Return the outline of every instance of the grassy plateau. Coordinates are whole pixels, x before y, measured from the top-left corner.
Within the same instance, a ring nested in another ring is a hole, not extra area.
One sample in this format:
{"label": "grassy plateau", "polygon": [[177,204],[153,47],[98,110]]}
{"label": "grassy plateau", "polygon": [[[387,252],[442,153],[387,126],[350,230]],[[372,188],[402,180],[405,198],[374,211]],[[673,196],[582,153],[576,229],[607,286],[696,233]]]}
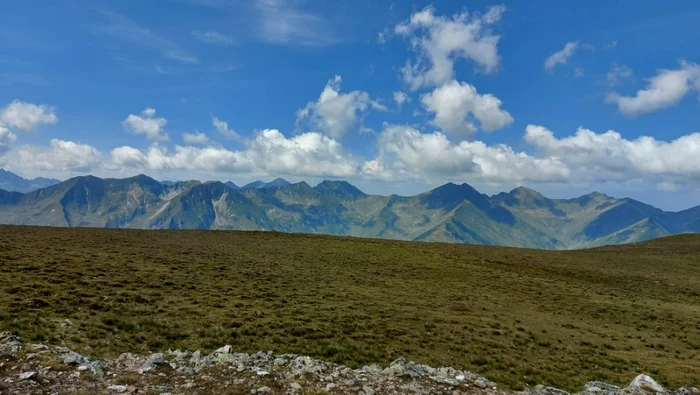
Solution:
{"label": "grassy plateau", "polygon": [[0,330],[12,331],[29,341],[68,346],[81,353],[98,357],[113,357],[123,352],[145,353],[178,348],[210,350],[229,343],[240,352],[267,350],[307,355],[356,367],[373,363],[385,365],[400,357],[435,366],[446,365],[475,372],[514,390],[538,383],[573,390],[592,379],[625,385],[637,373],[647,373],[666,386],[700,385],[700,235],[681,235],[638,244],[574,251],[550,251],[263,232],[133,230],[0,226]]}

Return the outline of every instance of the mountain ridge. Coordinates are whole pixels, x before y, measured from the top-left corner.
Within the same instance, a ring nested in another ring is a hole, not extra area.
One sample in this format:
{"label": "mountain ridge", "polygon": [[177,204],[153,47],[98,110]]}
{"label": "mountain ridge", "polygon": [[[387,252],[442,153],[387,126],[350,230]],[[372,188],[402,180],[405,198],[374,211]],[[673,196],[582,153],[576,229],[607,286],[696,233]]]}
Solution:
{"label": "mountain ridge", "polygon": [[161,182],[142,174],[122,179],[79,176],[26,194],[0,190],[0,224],[82,227],[115,227],[119,228],[264,230],[305,233],[314,233],[407,240],[478,244],[549,249],[566,249],[635,242],[667,235],[700,231],[700,206],[677,212],[668,212],[629,198],[618,199],[596,192],[573,199],[550,199],[535,190],[523,187],[489,196],[466,184],[448,183],[415,196],[387,196],[366,194],[347,181],[322,181],[314,187],[305,182],[292,183],[279,178],[269,183],[260,182],[239,188],[230,182],[208,181]]}
{"label": "mountain ridge", "polygon": [[32,179],[26,179],[16,174],[1,168],[0,169],[0,189],[10,192],[16,192],[25,193],[51,186],[61,182],[60,180],[41,177],[39,177]]}

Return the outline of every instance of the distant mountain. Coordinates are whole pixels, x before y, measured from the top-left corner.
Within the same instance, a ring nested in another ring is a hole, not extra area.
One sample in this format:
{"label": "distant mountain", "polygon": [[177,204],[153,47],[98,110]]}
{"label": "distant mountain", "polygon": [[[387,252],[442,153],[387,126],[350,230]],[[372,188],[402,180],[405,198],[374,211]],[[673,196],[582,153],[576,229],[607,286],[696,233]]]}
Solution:
{"label": "distant mountain", "polygon": [[293,184],[279,178],[269,183],[257,182],[239,188],[233,183],[187,181],[165,183],[140,175],[124,179],[102,179],[90,176],[73,178],[57,184],[25,194],[0,190],[0,223],[17,224],[162,229],[225,229],[317,233],[423,241],[431,241],[555,249],[567,249],[634,242],[677,233],[700,232],[700,206],[679,212],[666,212],[632,199],[616,199],[600,193],[593,193],[573,199],[550,199],[533,190],[522,187],[492,196],[482,194],[468,184],[447,184],[412,197],[367,195],[346,181],[324,181],[313,187],[304,182]]}
{"label": "distant mountain", "polygon": [[261,181],[255,181],[245,185],[239,189],[260,189],[275,188],[280,187],[287,186],[291,184],[290,182],[281,178],[278,178],[268,183]]}
{"label": "distant mountain", "polygon": [[0,189],[7,191],[26,193],[39,189],[48,187],[56,184],[60,182],[59,180],[40,177],[32,179],[26,179],[6,170],[0,168]]}
{"label": "distant mountain", "polygon": [[231,181],[227,181],[229,182],[225,182],[224,185],[232,189],[240,189],[240,187],[236,185],[236,184]]}

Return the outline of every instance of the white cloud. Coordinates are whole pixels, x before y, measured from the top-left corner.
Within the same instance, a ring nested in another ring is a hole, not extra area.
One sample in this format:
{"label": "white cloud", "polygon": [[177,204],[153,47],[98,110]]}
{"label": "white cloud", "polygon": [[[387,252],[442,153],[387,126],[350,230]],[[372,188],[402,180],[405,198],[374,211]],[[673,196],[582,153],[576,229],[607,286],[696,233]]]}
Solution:
{"label": "white cloud", "polygon": [[341,145],[338,141],[318,133],[304,133],[288,139],[277,130],[266,129],[257,134],[250,144],[245,154],[255,163],[257,167],[267,173],[317,177],[327,176],[340,177],[348,177],[356,174],[356,165],[350,156],[345,154]]}
{"label": "white cloud", "polygon": [[411,99],[405,92],[401,91],[395,91],[393,94],[393,98],[399,108],[401,108],[403,104],[411,101]]}
{"label": "white cloud", "polygon": [[504,127],[512,123],[513,119],[509,113],[501,108],[502,102],[495,96],[491,94],[479,94],[474,86],[464,82],[460,83],[454,80],[430,92],[421,96],[421,102],[427,111],[435,114],[435,118],[430,122],[434,125],[439,127],[444,131],[450,133],[461,138],[466,138],[472,135],[478,128],[470,121],[470,116],[479,121],[482,129],[486,131],[493,131]]}
{"label": "white cloud", "polygon": [[208,142],[209,140],[208,136],[206,134],[199,132],[195,132],[197,133],[183,133],[183,141],[188,144],[204,144]]}
{"label": "white cloud", "polygon": [[218,133],[227,138],[237,140],[241,137],[232,129],[230,129],[227,122],[219,119],[216,117],[212,117],[212,122],[214,126]]}
{"label": "white cloud", "polygon": [[394,34],[409,37],[413,49],[417,52],[419,59],[416,63],[407,62],[402,71],[404,80],[413,91],[426,86],[439,86],[454,79],[454,62],[458,59],[468,59],[475,63],[477,70],[486,73],[494,72],[498,67],[500,60],[497,47],[501,36],[492,33],[491,26],[498,22],[506,8],[502,6],[493,6],[483,15],[464,12],[449,17],[443,16],[436,16],[434,8],[428,7],[412,15],[409,20],[394,27]]}
{"label": "white cloud", "polygon": [[365,176],[382,180],[419,179],[427,181],[449,179],[477,179],[496,182],[529,180],[534,181],[561,181],[568,177],[570,170],[558,158],[536,158],[522,152],[517,152],[505,145],[488,146],[480,141],[453,143],[443,133],[424,134],[408,126],[388,125],[378,138],[379,157],[364,164],[361,171]]}
{"label": "white cloud", "polygon": [[313,127],[317,128],[334,138],[340,138],[352,128],[357,125],[362,115],[370,108],[386,112],[386,107],[371,99],[369,93],[362,91],[354,91],[347,93],[340,93],[342,78],[337,75],[327,83],[317,102],[309,102],[306,107],[297,111],[297,126],[305,119],[309,119]]}
{"label": "white cloud", "polygon": [[568,60],[575,52],[579,44],[578,42],[568,42],[563,49],[550,55],[545,61],[544,64],[545,69],[551,71],[556,65],[561,64],[566,64]]}
{"label": "white cloud", "polygon": [[199,40],[209,44],[225,46],[229,46],[235,44],[235,41],[229,36],[219,32],[213,31],[191,31],[192,35]]}
{"label": "white cloud", "polygon": [[592,179],[615,180],[637,177],[643,178],[672,176],[685,177],[700,177],[700,133],[686,135],[670,142],[661,141],[649,136],[642,136],[633,140],[624,139],[621,134],[612,130],[599,134],[584,128],[579,128],[573,136],[557,139],[551,131],[541,126],[527,125],[525,140],[537,148],[542,154],[559,157],[573,168],[578,168],[578,176]]}
{"label": "white cloud", "polygon": [[611,70],[606,74],[606,78],[608,83],[611,87],[618,85],[629,79],[633,78],[633,72],[631,68],[625,65],[620,65],[614,62]]}
{"label": "white cloud", "polygon": [[16,135],[11,132],[6,128],[0,124],[0,155],[8,151],[10,147],[10,144],[16,140]]}
{"label": "white cloud", "polygon": [[134,168],[144,170],[182,170],[216,172],[228,171],[235,172],[250,171],[251,167],[249,162],[238,152],[229,151],[220,147],[210,147],[200,148],[188,146],[176,146],[174,152],[170,152],[157,144],[153,144],[144,152],[127,146],[116,148],[111,152],[112,163],[119,168]]}
{"label": "white cloud", "polygon": [[583,68],[577,67],[576,67],[574,71],[574,75],[576,78],[580,78],[584,76],[585,75],[585,71]]}
{"label": "white cloud", "polygon": [[155,118],[156,109],[151,108],[146,108],[138,115],[130,114],[122,123],[124,128],[138,134],[143,134],[150,140],[166,141],[169,139],[163,128],[167,124],[167,120],[164,118]]}
{"label": "white cloud", "polygon": [[127,146],[116,148],[111,152],[111,164],[116,168],[134,168],[148,170],[184,170],[200,172],[245,172],[255,174],[279,174],[315,177],[331,176],[336,177],[349,177],[356,173],[357,166],[353,159],[344,153],[340,143],[319,133],[307,133],[287,138],[277,130],[267,129],[257,133],[247,144],[247,149],[240,151],[231,151],[221,147],[211,147],[199,148],[188,146],[176,146],[173,153],[155,143],[146,152]]}
{"label": "white cloud", "polygon": [[58,119],[55,113],[55,108],[44,105],[37,105],[30,103],[14,100],[8,105],[0,110],[0,125],[4,125],[8,127],[12,127],[27,132],[35,130],[38,125],[45,124],[53,124],[57,123]]}
{"label": "white cloud", "polygon": [[338,40],[328,22],[325,18],[304,10],[299,5],[300,1],[278,0],[258,0],[253,3],[258,11],[259,19],[257,29],[257,34],[261,40],[274,44],[308,46],[323,46],[335,44]]}
{"label": "white cloud", "polygon": [[616,92],[611,92],[606,98],[606,102],[616,104],[620,112],[625,115],[631,117],[673,106],[679,103],[683,98],[691,89],[700,90],[700,65],[686,62],[681,62],[681,68],[674,70],[663,69],[659,71],[657,75],[647,80],[647,85],[645,89],[641,89],[637,91],[635,96],[623,96]]}
{"label": "white cloud", "polygon": [[48,148],[28,145],[22,146],[10,152],[6,161],[15,167],[19,167],[28,172],[38,171],[59,173],[72,172],[88,172],[99,167],[102,161],[101,154],[98,150],[90,145],[56,139],[52,139]]}

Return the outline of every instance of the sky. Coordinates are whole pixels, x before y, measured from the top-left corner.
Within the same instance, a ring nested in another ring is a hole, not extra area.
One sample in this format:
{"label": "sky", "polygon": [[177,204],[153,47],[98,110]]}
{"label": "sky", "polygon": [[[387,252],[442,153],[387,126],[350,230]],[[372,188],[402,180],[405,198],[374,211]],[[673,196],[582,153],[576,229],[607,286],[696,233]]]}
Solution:
{"label": "sky", "polygon": [[0,14],[0,166],[25,177],[45,176],[62,179],[88,174],[104,177],[125,177],[143,173],[160,180],[230,180],[238,184],[279,177],[314,184],[324,179],[345,179],[369,193],[413,195],[447,182],[468,183],[488,195],[525,185],[553,198],[569,198],[596,191],[619,197],[631,197],[670,211],[700,205],[700,38],[700,3],[694,0],[664,1],[590,1],[576,3],[544,0],[503,2],[439,0],[434,2],[366,0],[335,2],[308,0],[167,0],[155,1],[29,0],[4,5]]}

